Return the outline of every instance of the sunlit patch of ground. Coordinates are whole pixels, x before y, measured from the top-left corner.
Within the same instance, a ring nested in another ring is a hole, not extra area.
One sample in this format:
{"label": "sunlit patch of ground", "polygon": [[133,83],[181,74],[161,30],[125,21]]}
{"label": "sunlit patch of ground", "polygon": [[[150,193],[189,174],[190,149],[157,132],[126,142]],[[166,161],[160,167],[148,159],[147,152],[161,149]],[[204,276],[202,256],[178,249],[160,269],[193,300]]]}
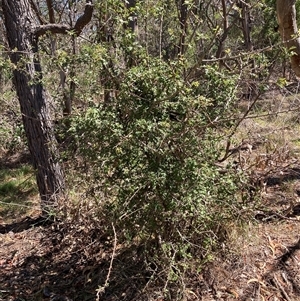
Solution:
{"label": "sunlit patch of ground", "polygon": [[28,162],[28,156],[25,158],[20,154],[12,156],[4,156],[1,158],[0,169],[0,223],[7,223],[26,216],[30,216],[39,211],[39,200],[34,172],[32,167]]}

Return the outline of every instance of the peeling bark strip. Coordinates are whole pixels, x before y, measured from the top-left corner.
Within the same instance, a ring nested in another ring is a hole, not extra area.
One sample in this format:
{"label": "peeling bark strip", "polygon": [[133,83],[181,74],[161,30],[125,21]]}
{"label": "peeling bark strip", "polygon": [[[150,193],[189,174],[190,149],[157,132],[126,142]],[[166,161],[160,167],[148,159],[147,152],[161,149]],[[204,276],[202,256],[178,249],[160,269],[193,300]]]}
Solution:
{"label": "peeling bark strip", "polygon": [[37,39],[33,31],[34,26],[37,19],[33,10],[28,0],[2,0],[2,6],[9,46],[12,51],[10,57],[13,64],[18,67],[13,72],[13,80],[19,100],[24,127],[26,133],[29,149],[36,172],[37,183],[42,203],[41,203],[43,211],[47,210],[47,205],[55,203],[59,198],[64,197],[64,191],[65,185],[63,172],[60,166],[56,140],[54,134],[50,116],[49,104],[52,100],[46,92],[42,84],[42,75],[40,62],[37,53]]}
{"label": "peeling bark strip", "polygon": [[49,22],[51,23],[55,23],[55,16],[54,12],[53,1],[51,0],[46,0],[47,5],[48,9],[49,17]]}
{"label": "peeling bark strip", "polygon": [[293,70],[298,77],[300,77],[300,39],[298,35],[297,23],[296,16],[296,10],[295,6],[296,0],[277,0],[276,3],[277,16],[279,27],[280,32],[282,40],[288,50],[291,50],[293,53],[291,57],[291,65]]}

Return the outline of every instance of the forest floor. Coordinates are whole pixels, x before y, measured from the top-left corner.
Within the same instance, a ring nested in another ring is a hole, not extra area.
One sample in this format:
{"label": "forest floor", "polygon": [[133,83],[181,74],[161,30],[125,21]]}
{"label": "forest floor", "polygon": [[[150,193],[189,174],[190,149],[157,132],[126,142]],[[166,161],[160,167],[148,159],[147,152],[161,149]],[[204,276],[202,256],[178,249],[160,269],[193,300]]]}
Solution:
{"label": "forest floor", "polygon": [[[254,186],[259,189],[259,205],[253,212],[253,218],[241,227],[233,226],[227,229],[228,242],[212,262],[207,265],[198,276],[185,285],[185,300],[220,300],[293,301],[300,300],[300,198],[300,140],[299,136],[300,122],[297,111],[300,100],[284,96],[279,99],[277,94],[268,101],[258,101],[252,117],[244,120],[234,138],[236,143],[232,149],[232,156],[238,163],[239,167],[249,172],[255,181]],[[110,270],[113,245],[113,238],[98,237],[99,230],[82,227],[39,218],[39,212],[36,208],[22,216],[0,216],[0,300],[15,301],[27,300],[32,301],[38,300],[65,301],[105,300],[109,301],[126,300],[164,301],[163,297],[153,290],[151,295],[147,288],[149,277],[145,271],[144,263],[137,250],[128,250],[117,252]],[[1,168],[12,168],[24,163],[20,157],[2,157]],[[109,286],[103,289],[109,275]],[[245,110],[249,103],[244,102]]]}

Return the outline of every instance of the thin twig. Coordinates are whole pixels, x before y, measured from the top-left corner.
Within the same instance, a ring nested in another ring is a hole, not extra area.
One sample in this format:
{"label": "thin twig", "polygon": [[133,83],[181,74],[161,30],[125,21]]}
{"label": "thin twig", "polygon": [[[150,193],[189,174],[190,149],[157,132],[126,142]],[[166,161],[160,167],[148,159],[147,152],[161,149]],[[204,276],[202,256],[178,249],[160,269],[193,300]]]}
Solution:
{"label": "thin twig", "polygon": [[0,205],[1,204],[9,206],[13,205],[11,206],[16,206],[26,208],[32,208],[30,209],[35,208],[39,208],[39,206],[30,206],[22,204],[15,203],[11,202],[7,203],[7,202],[0,201]]}
{"label": "thin twig", "polygon": [[292,301],[286,292],[283,287],[280,283],[279,281],[275,276],[274,274],[274,278],[273,278],[276,285],[279,289],[284,297],[287,301]]}
{"label": "thin twig", "polygon": [[117,239],[116,231],[113,223],[112,222],[112,226],[114,234],[114,244],[113,251],[112,255],[108,272],[104,285],[104,286],[98,288],[97,290],[96,301],[99,301],[100,299],[100,295],[102,295],[105,291],[105,290],[109,285],[109,280],[111,275],[113,263],[115,256],[116,253]]}
{"label": "thin twig", "polygon": [[276,216],[282,219],[290,221],[299,222],[300,222],[300,219],[289,217],[282,215],[276,212],[275,212],[269,217]]}

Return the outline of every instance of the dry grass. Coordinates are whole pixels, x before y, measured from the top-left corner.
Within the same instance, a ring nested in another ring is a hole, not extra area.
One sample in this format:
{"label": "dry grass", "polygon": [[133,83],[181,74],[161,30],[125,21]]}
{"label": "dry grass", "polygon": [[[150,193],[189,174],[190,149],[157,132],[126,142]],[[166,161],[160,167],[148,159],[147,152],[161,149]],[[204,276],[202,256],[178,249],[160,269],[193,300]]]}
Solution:
{"label": "dry grass", "polygon": [[[300,197],[300,169],[299,154],[300,150],[299,137],[300,124],[297,116],[300,109],[300,95],[282,95],[275,92],[271,98],[259,100],[251,117],[244,120],[233,138],[235,142],[233,156],[237,163],[239,168],[247,172],[252,178],[254,187],[259,191],[260,201],[259,205],[253,213],[253,219],[246,225],[234,225],[229,232],[228,248],[217,258],[209,268],[210,270],[206,277],[206,283],[212,283],[213,296],[219,300],[280,300],[295,301],[300,299],[300,238],[299,233]],[[241,103],[242,110],[249,104]]]}

